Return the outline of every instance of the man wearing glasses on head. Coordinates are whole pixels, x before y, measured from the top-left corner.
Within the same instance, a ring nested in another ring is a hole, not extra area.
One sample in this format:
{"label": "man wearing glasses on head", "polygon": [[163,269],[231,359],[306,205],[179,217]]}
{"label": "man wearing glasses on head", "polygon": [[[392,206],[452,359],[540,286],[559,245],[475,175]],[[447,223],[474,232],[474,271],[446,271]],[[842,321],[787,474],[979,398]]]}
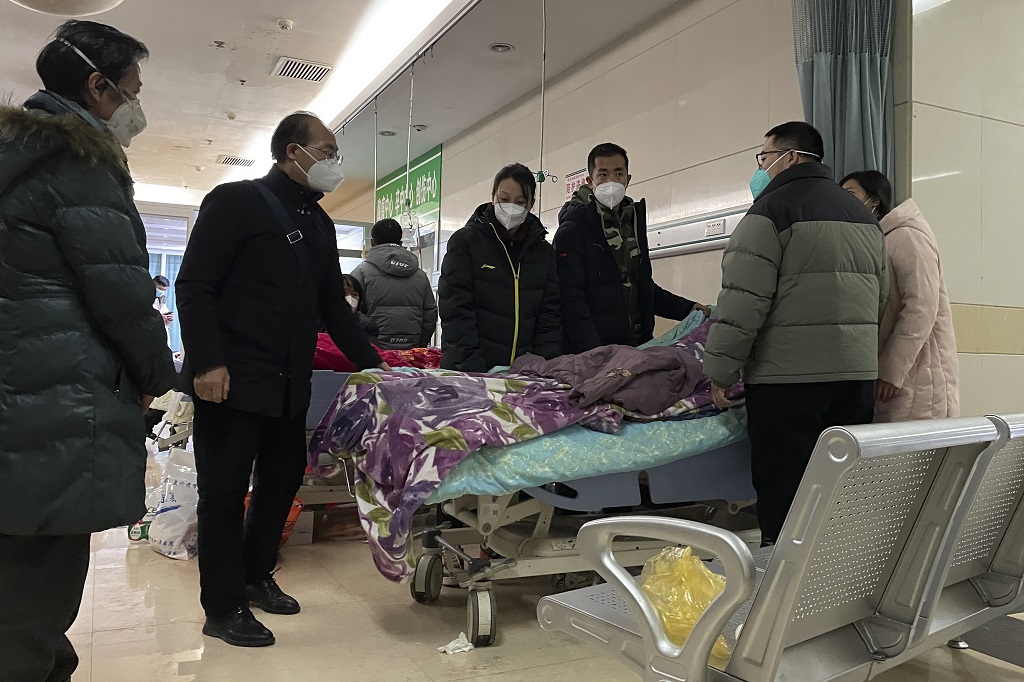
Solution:
{"label": "man wearing glasses on head", "polygon": [[[282,530],[305,472],[305,415],[310,401],[312,363],[320,320],[346,356],[360,368],[386,367],[361,330],[346,300],[333,223],[317,202],[343,182],[336,136],[315,115],[299,112],[285,118],[274,133],[271,148],[276,164],[263,179],[220,185],[205,197],[176,281],[186,372],[194,378],[195,413],[194,438],[199,490],[198,543],[202,605],[208,618],[202,632],[236,646],[268,646],[275,638],[248,610],[251,603],[272,614],[298,614],[299,604],[279,588],[273,576]],[[253,492],[247,515],[242,509],[252,473]]]}
{"label": "man wearing glasses on head", "polygon": [[879,225],[869,210],[835,183],[832,170],[823,163],[824,148],[820,133],[807,123],[793,121],[767,132],[750,185],[755,202],[732,235],[723,258],[723,283],[717,311],[720,321],[710,331],[705,358],[705,374],[713,380],[713,400],[721,409],[731,406],[726,391],[742,377],[745,382],[753,481],[758,495],[758,516],[764,546],[776,542],[818,437],[827,427],[871,423],[874,410],[874,384],[878,371],[878,325],[889,292],[884,241]]}

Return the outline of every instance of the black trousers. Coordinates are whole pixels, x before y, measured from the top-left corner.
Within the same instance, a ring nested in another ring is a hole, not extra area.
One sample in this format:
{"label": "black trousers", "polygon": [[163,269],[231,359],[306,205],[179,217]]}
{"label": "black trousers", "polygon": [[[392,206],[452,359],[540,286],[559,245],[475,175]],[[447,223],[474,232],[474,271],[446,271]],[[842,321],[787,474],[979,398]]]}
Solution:
{"label": "black trousers", "polygon": [[90,535],[38,536],[27,537],[0,535],[0,682],[67,682],[80,661],[65,633],[77,619],[90,562]]}
{"label": "black trousers", "polygon": [[758,519],[764,541],[773,543],[778,539],[812,453],[821,433],[829,427],[871,423],[874,412],[874,381],[795,384],[747,384],[746,391],[749,436],[751,444],[752,473],[753,483],[758,496],[757,505]]}
{"label": "black trousers", "polygon": [[[281,535],[295,496],[302,482],[306,466],[305,416],[275,418],[237,411],[224,405],[205,402],[197,399],[195,403],[194,440],[198,478],[198,553],[202,605],[208,616],[222,616],[247,603],[245,585],[258,583],[269,576],[276,563]],[[253,474],[253,492],[248,513],[244,514],[244,500]]]}

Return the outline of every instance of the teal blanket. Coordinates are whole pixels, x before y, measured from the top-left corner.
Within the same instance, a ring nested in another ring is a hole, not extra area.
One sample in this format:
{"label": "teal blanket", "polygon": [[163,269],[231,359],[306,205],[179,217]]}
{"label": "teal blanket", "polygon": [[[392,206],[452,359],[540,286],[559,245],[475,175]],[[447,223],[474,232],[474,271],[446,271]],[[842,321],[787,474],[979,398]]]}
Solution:
{"label": "teal blanket", "polygon": [[609,474],[645,470],[732,444],[746,438],[746,413],[744,409],[735,409],[715,416],[692,420],[625,424],[616,434],[603,434],[575,425],[537,439],[498,448],[484,448],[470,455],[453,469],[426,503],[434,504],[468,495],[504,495],[554,482],[565,482]]}

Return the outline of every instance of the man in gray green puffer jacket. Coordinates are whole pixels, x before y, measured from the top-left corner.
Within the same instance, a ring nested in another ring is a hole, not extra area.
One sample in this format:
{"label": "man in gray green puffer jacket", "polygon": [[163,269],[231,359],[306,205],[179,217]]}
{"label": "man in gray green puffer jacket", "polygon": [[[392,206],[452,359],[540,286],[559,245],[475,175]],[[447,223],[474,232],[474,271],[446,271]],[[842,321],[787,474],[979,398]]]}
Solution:
{"label": "man in gray green puffer jacket", "polygon": [[758,494],[758,516],[765,545],[777,540],[818,437],[828,427],[872,422],[874,406],[873,389],[878,370],[878,325],[889,289],[883,235],[870,210],[834,182],[832,171],[821,162],[824,151],[821,135],[809,124],[793,121],[767,132],[751,187],[756,201],[733,233],[723,259],[723,288],[718,301],[718,323],[711,328],[705,355],[705,373],[713,380],[716,405],[728,407],[725,391],[742,377],[745,382],[754,487]]}

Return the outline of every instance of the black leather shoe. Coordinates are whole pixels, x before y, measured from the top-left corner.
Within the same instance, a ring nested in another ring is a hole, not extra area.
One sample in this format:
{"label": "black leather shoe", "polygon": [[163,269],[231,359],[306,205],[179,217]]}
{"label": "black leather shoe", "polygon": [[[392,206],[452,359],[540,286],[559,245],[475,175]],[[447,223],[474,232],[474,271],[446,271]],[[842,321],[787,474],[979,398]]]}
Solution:
{"label": "black leather shoe", "polygon": [[203,630],[203,634],[220,639],[233,646],[246,647],[263,647],[275,644],[276,640],[272,632],[260,623],[247,607],[240,607],[233,612],[223,617],[207,617]]}
{"label": "black leather shoe", "polygon": [[300,605],[295,599],[283,592],[276,582],[272,575],[257,584],[246,586],[247,595],[250,603],[255,605],[265,612],[280,615],[292,615],[300,613]]}

